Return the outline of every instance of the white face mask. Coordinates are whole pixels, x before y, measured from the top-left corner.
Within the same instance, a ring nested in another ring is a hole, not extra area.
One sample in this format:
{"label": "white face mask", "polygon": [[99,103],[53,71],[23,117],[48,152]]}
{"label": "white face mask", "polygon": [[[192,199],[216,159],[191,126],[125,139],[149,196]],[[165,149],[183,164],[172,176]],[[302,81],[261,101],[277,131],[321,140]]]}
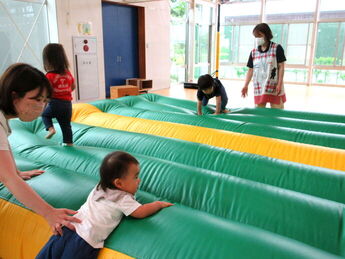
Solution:
{"label": "white face mask", "polygon": [[264,37],[260,37],[262,38],[255,38],[256,47],[257,46],[262,46],[265,42],[265,41]]}
{"label": "white face mask", "polygon": [[20,120],[27,122],[35,120],[36,118],[40,116],[45,107],[45,103],[40,102],[42,103],[35,102],[37,103],[31,102],[33,103],[22,103],[16,107],[17,109],[18,116]]}
{"label": "white face mask", "polygon": [[26,93],[24,97],[20,98],[14,98],[13,103],[18,118],[23,121],[31,121],[35,119],[40,116],[46,105],[46,97],[44,96],[36,97],[38,94],[40,89],[37,88]]}

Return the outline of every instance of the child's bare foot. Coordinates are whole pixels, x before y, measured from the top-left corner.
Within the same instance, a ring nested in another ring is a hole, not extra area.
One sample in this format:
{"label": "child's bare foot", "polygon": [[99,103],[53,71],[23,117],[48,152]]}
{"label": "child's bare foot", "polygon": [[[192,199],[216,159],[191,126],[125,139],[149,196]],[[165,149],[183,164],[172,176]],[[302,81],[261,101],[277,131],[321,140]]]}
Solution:
{"label": "child's bare foot", "polygon": [[227,109],[225,109],[221,112],[224,113],[230,113],[231,111]]}
{"label": "child's bare foot", "polygon": [[48,134],[44,137],[47,139],[50,139],[56,132],[54,128],[49,128],[48,130]]}

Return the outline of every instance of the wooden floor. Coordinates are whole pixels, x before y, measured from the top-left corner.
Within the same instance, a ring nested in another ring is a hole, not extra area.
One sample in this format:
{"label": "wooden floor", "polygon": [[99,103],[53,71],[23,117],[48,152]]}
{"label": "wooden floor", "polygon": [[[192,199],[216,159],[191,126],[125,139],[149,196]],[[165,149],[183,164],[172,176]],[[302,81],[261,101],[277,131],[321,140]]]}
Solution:
{"label": "wooden floor", "polygon": [[[345,87],[333,87],[311,86],[310,87],[302,85],[285,85],[285,89],[287,98],[285,105],[285,110],[294,110],[316,112],[325,113],[340,114],[345,115]],[[254,102],[252,85],[250,85],[247,98],[241,98],[241,90],[243,86],[243,81],[238,81],[222,80],[227,92],[229,100],[227,108],[254,107]],[[196,101],[196,90],[192,89],[184,89],[182,84],[176,84],[167,89],[155,90],[149,92],[180,99],[186,99]],[[213,98],[209,103],[214,104],[215,98]]]}

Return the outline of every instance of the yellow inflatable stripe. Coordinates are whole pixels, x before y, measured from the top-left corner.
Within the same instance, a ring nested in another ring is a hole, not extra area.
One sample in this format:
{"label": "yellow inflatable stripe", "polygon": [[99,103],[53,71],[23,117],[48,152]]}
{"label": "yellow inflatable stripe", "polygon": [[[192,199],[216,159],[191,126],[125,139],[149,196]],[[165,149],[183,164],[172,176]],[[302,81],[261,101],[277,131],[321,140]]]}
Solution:
{"label": "yellow inflatable stripe", "polygon": [[[11,259],[15,258],[22,259],[33,259],[48,240],[52,234],[48,224],[41,216],[10,202],[0,199],[0,259]],[[98,259],[131,259],[131,257],[111,249],[103,248],[99,254]]]}
{"label": "yellow inflatable stripe", "polygon": [[102,248],[98,256],[98,259],[133,259],[133,257],[131,257],[125,254],[121,253],[117,251],[106,248]]}
{"label": "yellow inflatable stripe", "polygon": [[258,136],[195,126],[168,122],[164,122],[123,116],[105,113],[90,104],[73,104],[73,110],[72,121],[84,124],[126,131],[160,136],[179,139],[187,141],[205,144],[264,156],[316,166],[345,171],[345,150],[317,146]]}
{"label": "yellow inflatable stripe", "polygon": [[0,199],[0,258],[7,259],[17,258],[24,259],[30,259],[34,258],[51,235],[49,226],[42,217],[28,210],[4,200]]}

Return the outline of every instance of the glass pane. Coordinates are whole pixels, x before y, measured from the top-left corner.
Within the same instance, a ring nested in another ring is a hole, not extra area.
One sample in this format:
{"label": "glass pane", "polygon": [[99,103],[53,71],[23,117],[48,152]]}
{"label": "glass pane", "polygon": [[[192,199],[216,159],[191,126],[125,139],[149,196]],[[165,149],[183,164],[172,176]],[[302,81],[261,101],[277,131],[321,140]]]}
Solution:
{"label": "glass pane", "polygon": [[[31,60],[31,64],[43,70],[43,68],[42,51],[46,44],[49,43],[49,32],[48,27],[46,6],[44,6],[40,14],[36,24],[33,29],[30,37],[28,42],[30,46],[31,52],[31,54],[35,56],[35,58]],[[34,62],[39,62],[35,64]],[[25,48],[28,49],[28,47]]]}
{"label": "glass pane", "polygon": [[246,26],[248,25],[243,25],[245,26],[240,26],[239,35],[239,46],[242,46],[239,48],[238,57],[238,62],[241,63],[247,63],[249,56],[250,52],[255,46],[254,41],[254,37],[252,33],[254,26],[252,25]]}
{"label": "glass pane", "polygon": [[245,79],[248,68],[245,66],[237,66],[225,65],[221,65],[220,67],[219,76],[220,78],[235,79]]}
{"label": "glass pane", "polygon": [[343,58],[344,60],[345,42],[345,22],[341,23],[340,23],[338,35],[338,46],[335,57],[336,62],[336,66],[337,65],[341,66],[342,64],[344,67]]}
{"label": "glass pane", "polygon": [[[286,53],[285,54],[287,58],[287,64],[300,64],[309,65],[309,56],[308,51],[310,51],[310,39],[312,31],[312,27],[311,24],[289,24],[288,27],[284,27],[288,29],[287,44],[287,48],[285,49]],[[281,46],[284,47],[285,44]]]}
{"label": "glass pane", "polygon": [[285,47],[286,49],[288,36],[289,29],[288,24],[271,24],[273,25],[269,25],[271,29],[273,36],[272,42],[273,41],[282,45],[284,49]]}
{"label": "glass pane", "polygon": [[[343,52],[342,56],[343,56],[342,66],[345,66],[345,46],[343,48]],[[345,45],[345,43],[343,44]]]}
{"label": "glass pane", "polygon": [[172,83],[173,82],[180,83],[185,81],[186,79],[185,74],[186,76],[186,71],[185,67],[174,65],[176,64],[172,63],[171,68],[171,73],[170,78]]}
{"label": "glass pane", "polygon": [[328,84],[345,85],[345,71],[328,70],[314,69],[313,72],[313,83]]}
{"label": "glass pane", "polygon": [[171,0],[171,15],[170,38],[171,68],[171,82],[182,82],[186,80],[186,59],[187,51],[186,47],[187,41],[187,31],[188,22],[187,24],[188,16],[188,3],[181,1]]}
{"label": "glass pane", "polygon": [[172,19],[181,19],[185,20],[187,18],[188,12],[188,3],[181,1],[175,0],[171,0],[170,4],[171,10],[171,15]]}
{"label": "glass pane", "polygon": [[306,69],[300,69],[286,68],[284,72],[284,81],[289,82],[303,82],[301,83],[307,82],[307,78],[308,72]]}
{"label": "glass pane", "polygon": [[8,17],[4,9],[0,5],[0,13],[1,25],[2,29],[0,32],[1,43],[0,52],[0,74],[2,74],[7,67],[12,64],[15,63],[19,54],[21,49],[18,43],[21,41],[23,42],[20,37],[13,24]]}
{"label": "glass pane", "polygon": [[184,23],[172,23],[171,26],[171,57],[173,62],[177,65],[185,65],[186,47],[186,24]]}
{"label": "glass pane", "polygon": [[202,24],[209,25],[211,24],[212,12],[213,8],[207,7],[209,6],[205,6],[198,4],[196,6],[195,15],[195,19],[196,23]]}
{"label": "glass pane", "polygon": [[240,63],[247,63],[249,56],[250,52],[254,47],[254,38],[252,32],[254,25],[244,25],[240,26],[221,26],[221,62]]}
{"label": "glass pane", "polygon": [[291,45],[296,45],[300,44],[304,45],[308,43],[309,25],[307,24],[291,24],[289,25],[288,40],[288,44]]}
{"label": "glass pane", "polygon": [[249,24],[256,24],[260,22],[260,18],[261,2],[250,2],[246,3],[237,3],[233,4],[221,5],[220,17],[220,21],[222,25],[227,25],[243,23]]}
{"label": "glass pane", "polygon": [[220,62],[231,62],[233,57],[233,54],[231,50],[232,36],[233,26],[221,26],[220,29]]}
{"label": "glass pane", "polygon": [[194,68],[194,79],[196,79],[196,81],[199,77],[199,76],[210,73],[209,71],[209,67],[206,63],[205,65],[201,65],[197,67]]}
{"label": "glass pane", "polygon": [[306,64],[305,60],[306,58],[306,46],[288,46],[286,53],[287,63],[290,64]]}
{"label": "glass pane", "polygon": [[345,17],[345,1],[343,0],[321,0],[320,9],[320,19],[324,20],[325,19],[344,19]]}
{"label": "glass pane", "polygon": [[237,63],[238,62],[238,58],[239,42],[238,43],[239,35],[239,26],[221,26],[220,29],[220,38],[221,36],[220,42],[221,46],[220,57],[220,61],[223,62]]}
{"label": "glass pane", "polygon": [[200,38],[199,33],[200,35],[199,29],[200,31],[200,25],[196,25],[195,28],[195,61],[193,62],[198,63],[200,62]]}
{"label": "glass pane", "polygon": [[196,7],[196,17],[197,23],[195,26],[195,64],[204,63],[210,63],[210,46],[211,28],[212,28],[211,24],[212,8],[208,6],[197,4]]}
{"label": "glass pane", "polygon": [[303,0],[303,5],[300,0],[267,0],[266,5],[266,18],[268,22],[279,21],[295,21],[293,22],[299,21],[312,20],[314,16],[316,8],[316,0]]}
{"label": "glass pane", "polygon": [[[48,25],[46,12],[46,8],[45,4],[41,10],[42,3],[36,2],[13,1],[7,0],[2,0],[3,5],[0,6],[1,36],[2,41],[0,51],[0,73],[2,73],[7,66],[16,62],[25,62],[41,69],[43,69],[42,60],[42,51],[44,47],[49,41]],[[31,31],[31,34],[25,47],[24,44]],[[37,19],[36,25],[33,27],[36,17]]]}
{"label": "glass pane", "polygon": [[283,33],[284,29],[283,31],[283,25],[281,24],[274,24],[270,25],[270,27],[272,32],[273,38],[272,40],[276,42],[281,44],[282,43]]}
{"label": "glass pane", "polygon": [[314,63],[316,65],[333,65],[335,60],[335,55],[337,47],[338,30],[339,30],[340,23],[320,23],[318,29],[315,58]]}
{"label": "glass pane", "polygon": [[195,32],[195,63],[202,63],[209,62],[209,43],[210,37],[209,39],[210,33],[210,26],[208,25],[196,25]]}

